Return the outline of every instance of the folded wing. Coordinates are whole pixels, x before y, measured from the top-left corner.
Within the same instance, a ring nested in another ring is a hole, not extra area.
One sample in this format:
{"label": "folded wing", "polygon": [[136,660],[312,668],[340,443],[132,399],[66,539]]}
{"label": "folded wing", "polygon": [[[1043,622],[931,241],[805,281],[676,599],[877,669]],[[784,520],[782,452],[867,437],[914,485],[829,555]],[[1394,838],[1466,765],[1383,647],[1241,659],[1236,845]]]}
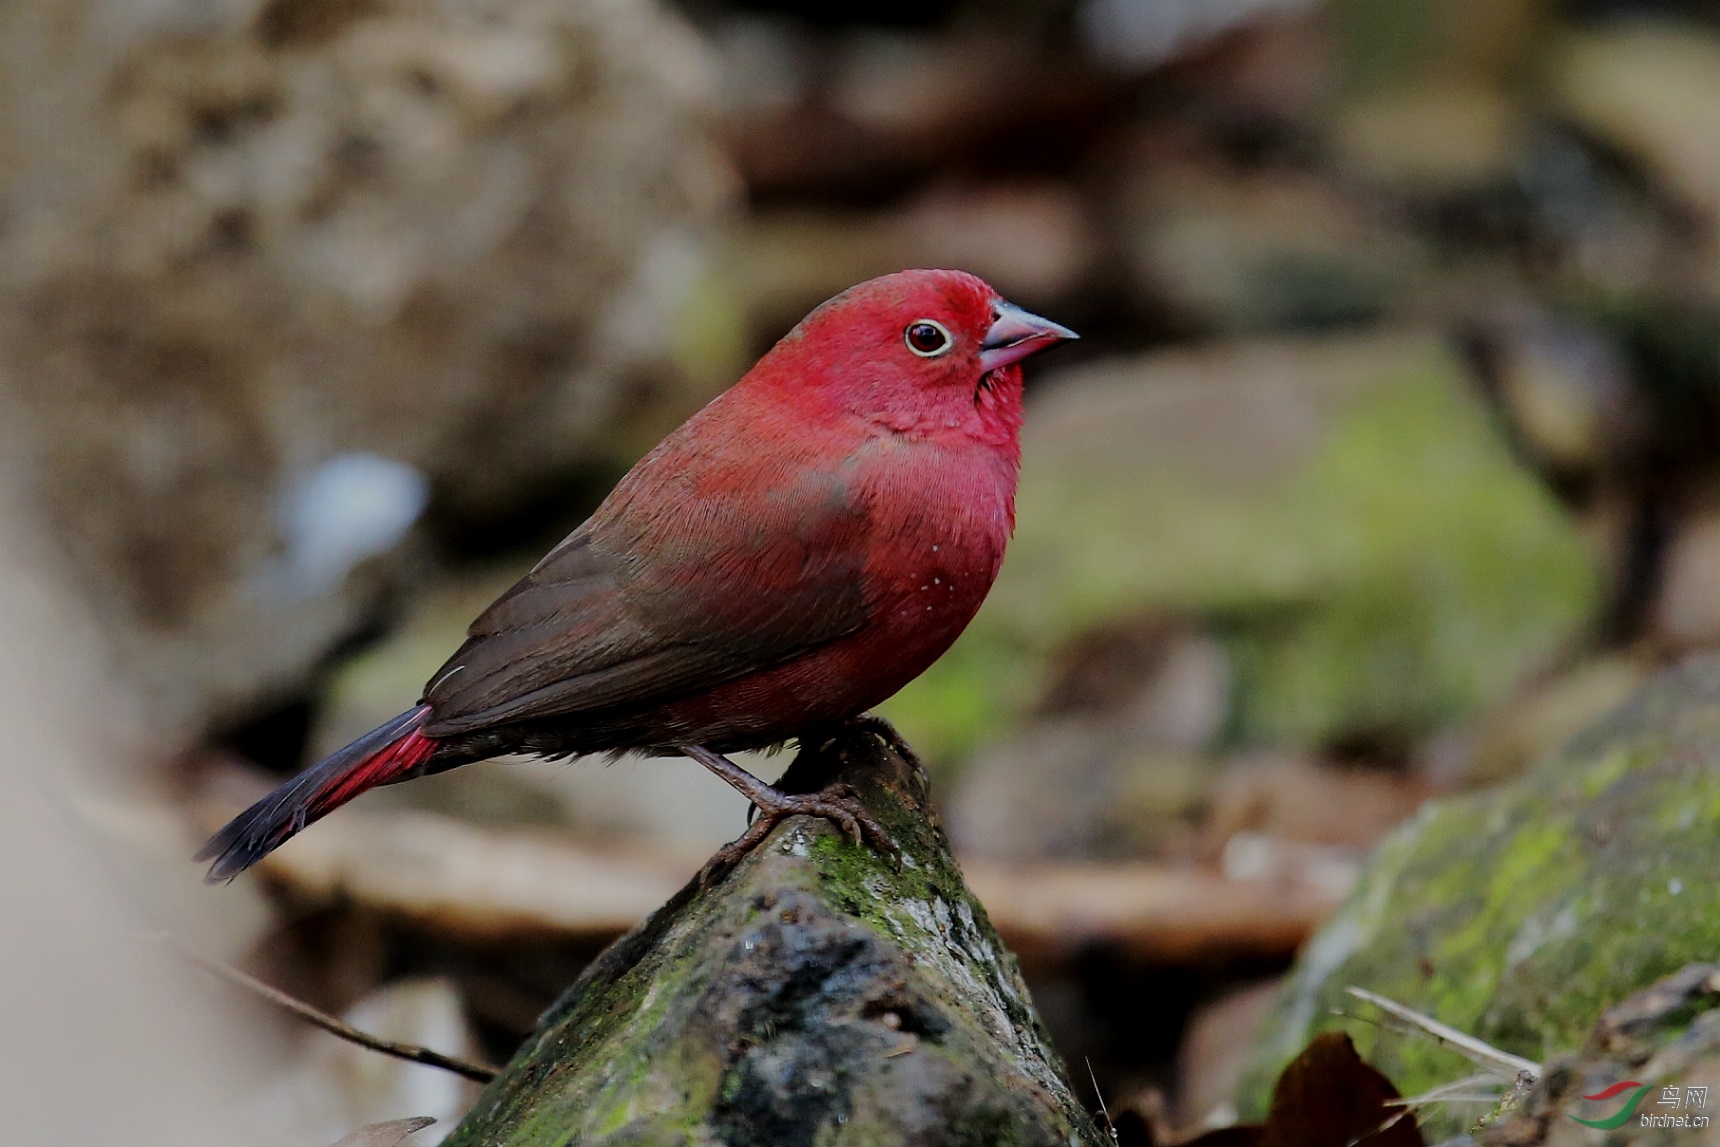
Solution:
{"label": "folded wing", "polygon": [[575,717],[687,696],[770,666],[862,628],[868,613],[863,581],[867,522],[864,508],[843,478],[809,462],[785,465],[780,456],[761,461],[743,454],[725,468],[706,459],[695,479],[671,476],[652,487],[638,471],[592,517],[472,623],[467,641],[431,680],[424,695],[434,714],[424,731],[435,738],[550,717]]}

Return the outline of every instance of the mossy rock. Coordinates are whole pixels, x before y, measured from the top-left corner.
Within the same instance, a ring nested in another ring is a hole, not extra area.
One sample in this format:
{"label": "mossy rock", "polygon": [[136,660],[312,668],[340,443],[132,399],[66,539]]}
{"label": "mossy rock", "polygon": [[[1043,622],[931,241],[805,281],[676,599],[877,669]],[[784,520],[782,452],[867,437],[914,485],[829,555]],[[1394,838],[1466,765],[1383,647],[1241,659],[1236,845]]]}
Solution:
{"label": "mossy rock", "polygon": [[[1714,1120],[1720,1116],[1720,964],[1691,964],[1607,1010],[1581,1051],[1546,1064],[1542,1076],[1484,1125],[1477,1139],[1485,1147],[1589,1147],[1597,1142],[1682,1147],[1714,1143]],[[1591,1100],[1586,1097],[1611,1093],[1606,1099]]]}
{"label": "mossy rock", "polygon": [[1242,1111],[1260,1111],[1275,1071],[1321,1029],[1349,1030],[1365,1056],[1408,1095],[1467,1075],[1467,1062],[1430,1040],[1400,1035],[1332,1014],[1358,1008],[1344,990],[1352,984],[1385,995],[1510,1052],[1540,1062],[1581,1047],[1605,1008],[1679,968],[1720,951],[1720,657],[1707,656],[1664,674],[1624,706],[1506,789],[1435,803],[1381,845],[1348,902],[1306,947],[1257,1043],[1256,1060],[1239,1097]]}
{"label": "mossy rock", "polygon": [[1104,1141],[1072,1094],[1014,961],[964,883],[928,805],[924,776],[865,736],[799,756],[781,784],[805,789],[833,779],[853,785],[902,850],[896,862],[844,838],[826,821],[802,818],[786,820],[731,873],[705,890],[695,883],[603,954],[568,991],[447,1141],[450,1147],[547,1147],[702,1143],[714,1147],[775,1147],[786,1144],[946,1147],[1099,1147]]}
{"label": "mossy rock", "polygon": [[1598,608],[1601,579],[1576,523],[1515,457],[1444,342],[1423,334],[1261,343],[1116,361],[1053,378],[1028,411],[1016,537],[990,600],[949,655],[884,709],[916,741],[937,757],[958,758],[985,734],[1003,727],[1034,693],[1036,662],[1077,634],[1129,617],[1168,613],[1204,619],[1226,638],[1238,674],[1230,736],[1239,742],[1315,746],[1360,731],[1428,732],[1502,698],[1585,629]]}

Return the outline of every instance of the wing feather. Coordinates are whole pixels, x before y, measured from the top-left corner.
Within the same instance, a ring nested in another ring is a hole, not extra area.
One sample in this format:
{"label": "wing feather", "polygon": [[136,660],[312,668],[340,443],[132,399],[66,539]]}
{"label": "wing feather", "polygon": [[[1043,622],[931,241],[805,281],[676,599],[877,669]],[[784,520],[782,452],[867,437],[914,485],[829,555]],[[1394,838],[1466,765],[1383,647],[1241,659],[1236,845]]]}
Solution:
{"label": "wing feather", "polygon": [[[866,514],[842,478],[806,463],[784,474],[780,458],[766,476],[744,458],[714,480],[708,460],[700,484],[669,483],[673,497],[638,498],[628,484],[471,624],[467,641],[432,679],[425,696],[433,714],[425,733],[438,737],[553,717],[572,717],[685,696],[773,665],[863,627],[867,610],[862,576],[866,553]],[[762,498],[757,492],[761,479],[770,487]]]}

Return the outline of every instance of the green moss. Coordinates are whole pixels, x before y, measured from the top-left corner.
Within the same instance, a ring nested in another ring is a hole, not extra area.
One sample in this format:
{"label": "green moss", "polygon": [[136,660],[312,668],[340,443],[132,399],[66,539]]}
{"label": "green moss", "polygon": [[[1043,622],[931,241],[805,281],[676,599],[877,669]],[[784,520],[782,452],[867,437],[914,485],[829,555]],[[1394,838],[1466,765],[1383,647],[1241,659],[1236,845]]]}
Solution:
{"label": "green moss", "polygon": [[1482,410],[1443,372],[1423,368],[1403,374],[1355,399],[1308,466],[1289,483],[1261,529],[1281,529],[1319,548],[1330,563],[1326,592],[1290,612],[1290,620],[1236,631],[1231,645],[1247,682],[1240,725],[1246,740],[1313,743],[1352,728],[1403,727],[1422,732],[1504,694],[1529,669],[1545,662],[1591,615],[1598,591],[1596,574],[1571,523],[1502,447]]}
{"label": "green moss", "polygon": [[1436,805],[1383,844],[1351,899],[1304,952],[1263,1035],[1242,1098],[1246,1109],[1260,1111],[1276,1068],[1318,1030],[1341,1026],[1405,1094],[1418,1092],[1463,1075],[1465,1062],[1434,1044],[1332,1016],[1332,1009],[1357,1010],[1343,989],[1354,984],[1388,996],[1514,1053],[1538,1060],[1579,1047],[1604,1008],[1679,967],[1720,951],[1720,813],[1720,659],[1704,659],[1658,680],[1630,705],[1509,788]]}
{"label": "green moss", "polygon": [[[1021,1143],[1098,1146],[1099,1139],[1062,1078],[1014,963],[968,892],[925,805],[924,780],[863,737],[825,756],[802,757],[791,769],[837,764],[836,780],[852,785],[903,851],[899,863],[847,840],[825,821],[794,819],[781,826],[720,882],[704,891],[690,887],[588,968],[448,1141],[453,1147],[549,1147],[700,1142],[953,1143],[942,1124],[1001,1110]],[[910,1033],[918,1042],[899,1054],[895,1046]]]}

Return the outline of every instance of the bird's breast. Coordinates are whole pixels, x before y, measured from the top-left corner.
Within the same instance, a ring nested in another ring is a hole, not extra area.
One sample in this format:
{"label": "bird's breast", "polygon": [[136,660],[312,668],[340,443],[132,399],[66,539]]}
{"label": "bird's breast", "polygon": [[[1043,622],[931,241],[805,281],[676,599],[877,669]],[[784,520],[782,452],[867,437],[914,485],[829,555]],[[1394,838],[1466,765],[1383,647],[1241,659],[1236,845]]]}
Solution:
{"label": "bird's breast", "polygon": [[869,629],[882,648],[896,650],[919,671],[942,653],[974,616],[995,581],[1012,528],[1015,469],[1011,461],[981,446],[919,444],[898,444],[869,477],[868,502],[872,551],[867,572],[870,612]]}
{"label": "bird's breast", "polygon": [[854,633],[810,649],[786,662],[669,704],[653,714],[654,725],[675,730],[673,744],[688,738],[720,749],[761,747],[873,708],[918,676],[949,648],[978,610],[996,576],[1010,532],[1016,473],[1010,459],[979,449],[952,449],[920,442],[887,440],[863,445],[840,468],[840,482],[860,510],[863,559],[858,577],[865,604],[865,623]]}

